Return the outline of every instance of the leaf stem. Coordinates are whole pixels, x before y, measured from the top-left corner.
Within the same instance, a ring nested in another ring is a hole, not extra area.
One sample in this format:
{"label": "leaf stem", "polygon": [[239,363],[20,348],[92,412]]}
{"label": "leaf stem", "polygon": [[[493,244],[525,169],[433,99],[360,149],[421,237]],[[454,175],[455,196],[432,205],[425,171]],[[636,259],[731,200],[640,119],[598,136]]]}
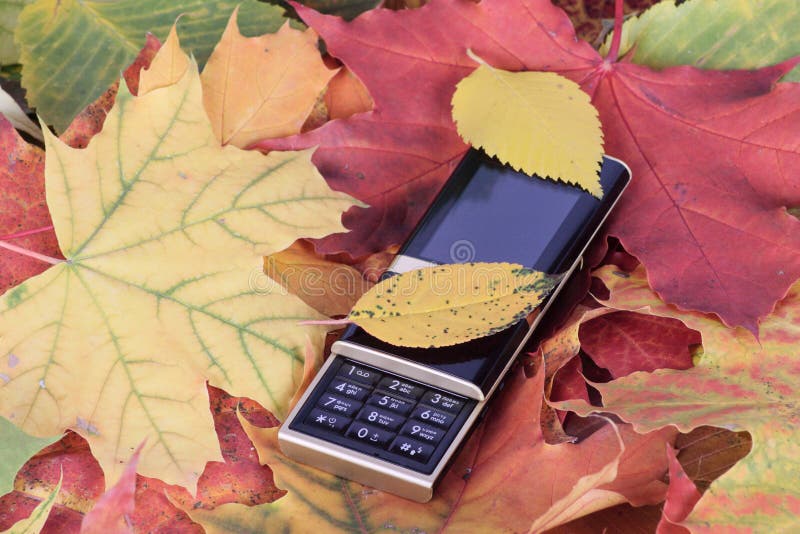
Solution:
{"label": "leaf stem", "polygon": [[4,248],[35,259],[54,265],[64,262],[65,260],[37,253],[10,243],[0,240],[0,248]]}
{"label": "leaf stem", "polygon": [[319,320],[306,320],[298,322],[297,324],[302,325],[347,325],[353,322],[347,318],[341,319]]}
{"label": "leaf stem", "polygon": [[615,4],[614,25],[611,46],[610,44],[609,52],[606,58],[606,62],[611,63],[615,63],[618,59],[618,55],[621,43],[623,16],[624,18],[624,0],[615,0]]}
{"label": "leaf stem", "polygon": [[38,228],[17,232],[12,234],[8,234],[4,236],[0,236],[0,240],[4,240],[4,241],[21,238],[26,236],[44,232],[54,229],[53,225],[48,225]]}

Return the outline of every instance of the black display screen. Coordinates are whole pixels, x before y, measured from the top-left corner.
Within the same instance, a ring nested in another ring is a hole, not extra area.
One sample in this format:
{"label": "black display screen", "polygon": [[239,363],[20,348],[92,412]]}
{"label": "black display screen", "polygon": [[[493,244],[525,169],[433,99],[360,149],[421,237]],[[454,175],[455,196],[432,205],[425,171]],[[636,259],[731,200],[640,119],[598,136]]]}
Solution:
{"label": "black display screen", "polygon": [[[627,168],[616,160],[604,158],[601,175],[604,197],[600,200],[575,187],[524,175],[473,149],[449,179],[416,229],[398,253],[437,263],[456,263],[468,261],[511,262],[554,274],[566,271],[580,255],[629,180]],[[503,332],[450,347],[427,349],[397,347],[376,339],[357,327],[349,327],[341,339],[371,347],[436,368],[474,383],[486,391],[495,380],[528,331],[527,323],[522,321]]]}
{"label": "black display screen", "polygon": [[492,160],[475,158],[462,164],[460,172],[469,179],[455,179],[447,185],[435,202],[435,206],[424,219],[400,253],[438,263],[456,263],[468,261],[507,261],[546,271],[556,270],[562,262],[565,248],[575,238],[592,214],[602,204],[600,200],[574,187],[530,177]]}

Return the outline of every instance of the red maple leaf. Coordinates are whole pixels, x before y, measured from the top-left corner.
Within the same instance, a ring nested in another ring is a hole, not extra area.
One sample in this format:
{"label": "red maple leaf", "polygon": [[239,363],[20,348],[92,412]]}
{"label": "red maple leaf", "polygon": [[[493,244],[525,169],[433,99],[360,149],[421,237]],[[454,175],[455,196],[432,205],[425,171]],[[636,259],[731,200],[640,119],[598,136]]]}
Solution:
{"label": "red maple leaf", "polygon": [[729,325],[742,325],[756,332],[758,318],[766,315],[800,275],[800,224],[784,208],[800,204],[800,182],[792,179],[792,169],[800,168],[800,136],[795,126],[800,104],[800,85],[774,83],[791,67],[790,63],[749,72],[718,72],[682,67],[656,72],[641,66],[604,59],[586,43],[577,39],[567,16],[547,0],[435,0],[419,9],[396,12],[375,9],[349,23],[296,5],[299,15],[322,36],[329,50],[363,81],[375,100],[374,110],[331,122],[314,131],[291,138],[260,143],[260,148],[296,148],[319,145],[314,161],[333,187],[350,193],[371,205],[370,209],[354,208],[343,219],[352,232],[327,238],[316,244],[322,253],[343,252],[357,258],[403,240],[466,149],[450,118],[450,100],[456,83],[476,66],[466,56],[467,47],[494,66],[508,70],[541,70],[558,72],[582,84],[601,113],[607,152],[628,162],[635,176],[608,230],[648,268],[650,284],[667,300],[684,308],[716,313]]}

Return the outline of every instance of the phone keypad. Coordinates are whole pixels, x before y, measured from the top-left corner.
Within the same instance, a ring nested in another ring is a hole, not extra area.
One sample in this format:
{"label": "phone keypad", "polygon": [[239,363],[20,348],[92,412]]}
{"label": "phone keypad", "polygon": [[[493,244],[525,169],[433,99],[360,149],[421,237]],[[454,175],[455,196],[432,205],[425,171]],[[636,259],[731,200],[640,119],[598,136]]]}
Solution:
{"label": "phone keypad", "polygon": [[435,456],[440,457],[455,436],[461,423],[455,425],[456,419],[465,420],[476,401],[340,357],[343,363],[331,367],[318,386],[319,393],[311,396],[301,412],[302,429],[313,429],[312,435],[419,470]]}

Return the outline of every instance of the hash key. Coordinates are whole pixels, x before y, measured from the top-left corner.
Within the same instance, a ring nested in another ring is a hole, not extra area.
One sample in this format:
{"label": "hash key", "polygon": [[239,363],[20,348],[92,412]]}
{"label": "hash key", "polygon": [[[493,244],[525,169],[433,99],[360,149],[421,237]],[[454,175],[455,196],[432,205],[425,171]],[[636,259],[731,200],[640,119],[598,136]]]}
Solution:
{"label": "hash key", "polygon": [[428,444],[422,443],[412,439],[403,437],[401,436],[396,439],[391,446],[390,451],[408,458],[424,463],[429,459],[434,450],[434,447]]}

